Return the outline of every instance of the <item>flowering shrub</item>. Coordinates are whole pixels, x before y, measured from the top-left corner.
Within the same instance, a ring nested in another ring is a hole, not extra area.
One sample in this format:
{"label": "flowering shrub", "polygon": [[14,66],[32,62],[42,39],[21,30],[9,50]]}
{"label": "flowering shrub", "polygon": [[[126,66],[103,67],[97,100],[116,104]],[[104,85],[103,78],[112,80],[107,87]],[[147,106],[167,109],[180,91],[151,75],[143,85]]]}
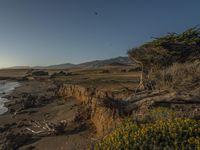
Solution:
{"label": "flowering shrub", "polygon": [[177,117],[178,115],[180,118],[180,114],[178,112],[168,108],[160,107],[156,107],[158,108],[150,109],[148,114],[152,120],[156,121],[159,120],[173,119]]}
{"label": "flowering shrub", "polygon": [[165,120],[160,120],[152,124],[142,124],[140,125],[131,120],[129,120],[124,123],[118,128],[113,132],[107,136],[101,141],[95,145],[95,150],[133,150],[133,149],[140,150],[146,150],[163,149],[168,150],[177,149],[200,150],[200,121],[192,120],[193,119],[175,118],[177,119]]}

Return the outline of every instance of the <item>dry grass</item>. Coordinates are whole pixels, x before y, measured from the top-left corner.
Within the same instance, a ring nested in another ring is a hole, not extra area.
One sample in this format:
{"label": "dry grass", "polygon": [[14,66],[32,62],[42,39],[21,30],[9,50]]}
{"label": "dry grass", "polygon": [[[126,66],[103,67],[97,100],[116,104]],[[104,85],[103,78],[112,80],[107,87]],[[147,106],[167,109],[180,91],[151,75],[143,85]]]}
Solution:
{"label": "dry grass", "polygon": [[164,70],[160,71],[156,74],[157,86],[160,87],[169,87],[174,89],[187,88],[187,89],[195,86],[196,88],[200,82],[200,63],[198,62],[195,63],[193,63],[177,64],[177,63]]}
{"label": "dry grass", "polygon": [[[76,70],[77,71],[70,70],[68,70],[72,72],[72,75],[66,76],[58,76],[54,78],[54,80],[55,82],[63,84],[63,83],[76,84],[81,85],[87,87],[92,87],[97,88],[101,90],[110,91],[117,91],[126,90],[127,88],[133,90],[137,86],[139,77],[139,73],[137,72],[131,72],[125,71],[127,72],[121,72],[121,68],[105,68],[110,71],[108,72],[104,72],[105,69],[94,69]],[[128,70],[131,68],[126,68],[124,69]]]}
{"label": "dry grass", "polygon": [[[137,86],[139,78],[139,72],[129,72],[129,70],[136,68],[133,66],[117,66],[113,67],[106,67],[91,69],[81,68],[63,69],[65,70],[57,69],[52,69],[44,70],[44,71],[49,73],[49,76],[46,76],[53,80],[57,84],[69,83],[70,84],[77,84],[82,85],[86,87],[92,87],[107,91],[116,91],[116,92],[125,90],[130,89],[132,90]],[[0,79],[18,79],[22,78],[27,75],[28,69],[3,69],[1,70],[0,71]],[[66,75],[59,75],[52,78],[51,77],[52,74],[58,73],[62,71],[66,73]],[[122,69],[126,71],[121,72]]]}
{"label": "dry grass", "polygon": [[26,69],[0,69],[0,78],[19,78],[25,76],[28,70]]}

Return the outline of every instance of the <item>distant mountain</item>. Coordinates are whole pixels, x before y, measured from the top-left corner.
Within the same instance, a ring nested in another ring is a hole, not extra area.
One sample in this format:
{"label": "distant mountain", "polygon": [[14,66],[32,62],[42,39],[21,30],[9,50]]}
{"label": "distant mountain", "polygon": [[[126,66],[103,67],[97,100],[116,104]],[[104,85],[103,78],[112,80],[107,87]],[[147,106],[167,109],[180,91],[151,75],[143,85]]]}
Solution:
{"label": "distant mountain", "polygon": [[129,65],[133,62],[131,61],[130,61],[128,57],[117,57],[115,58],[108,59],[102,60],[97,60],[84,63],[78,64],[75,65],[75,64],[68,63],[55,65],[47,66],[37,66],[33,67],[25,66],[21,66],[11,67],[7,69],[31,69],[29,68],[36,69],[61,69],[78,68],[96,68],[108,66],[122,66]]}
{"label": "distant mountain", "polygon": [[67,63],[63,64],[55,65],[47,66],[43,66],[45,67],[39,66],[33,67],[33,69],[65,69],[74,67],[75,65],[70,63]]}
{"label": "distant mountain", "polygon": [[12,66],[14,67],[2,68],[5,69],[30,69],[30,67],[28,66]]}
{"label": "distant mountain", "polygon": [[116,57],[118,58],[114,58],[102,60],[98,60],[84,63],[76,65],[75,67],[86,68],[97,68],[107,66],[120,66],[129,65],[133,62],[130,61],[128,57]]}

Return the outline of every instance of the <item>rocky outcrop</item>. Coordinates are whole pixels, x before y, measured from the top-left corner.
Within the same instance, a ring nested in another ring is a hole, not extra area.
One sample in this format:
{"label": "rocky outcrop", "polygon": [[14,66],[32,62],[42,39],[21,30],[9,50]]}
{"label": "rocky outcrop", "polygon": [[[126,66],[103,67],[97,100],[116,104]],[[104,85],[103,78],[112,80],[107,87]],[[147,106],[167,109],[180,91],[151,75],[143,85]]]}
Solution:
{"label": "rocky outcrop", "polygon": [[122,110],[123,105],[123,101],[120,100],[125,97],[124,95],[120,94],[115,94],[111,92],[106,92],[99,90],[95,88],[90,88],[79,85],[68,84],[64,84],[58,91],[58,95],[66,98],[73,97],[80,101],[84,104],[90,107],[91,111],[91,113],[90,118],[94,125],[95,125],[97,132],[97,134],[101,135],[107,133],[107,132],[118,124],[123,116],[123,112]]}

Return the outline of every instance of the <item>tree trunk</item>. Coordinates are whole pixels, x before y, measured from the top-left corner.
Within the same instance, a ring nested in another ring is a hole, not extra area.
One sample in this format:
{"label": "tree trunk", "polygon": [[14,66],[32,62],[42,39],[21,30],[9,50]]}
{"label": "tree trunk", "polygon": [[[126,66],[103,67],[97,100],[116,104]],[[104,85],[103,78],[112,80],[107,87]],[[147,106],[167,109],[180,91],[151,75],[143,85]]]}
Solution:
{"label": "tree trunk", "polygon": [[138,89],[140,90],[144,90],[145,89],[144,82],[144,67],[142,62],[135,59],[131,57],[129,57],[131,60],[139,65],[140,65],[141,69],[140,76],[140,81],[138,87],[136,88],[135,93],[136,93]]}

